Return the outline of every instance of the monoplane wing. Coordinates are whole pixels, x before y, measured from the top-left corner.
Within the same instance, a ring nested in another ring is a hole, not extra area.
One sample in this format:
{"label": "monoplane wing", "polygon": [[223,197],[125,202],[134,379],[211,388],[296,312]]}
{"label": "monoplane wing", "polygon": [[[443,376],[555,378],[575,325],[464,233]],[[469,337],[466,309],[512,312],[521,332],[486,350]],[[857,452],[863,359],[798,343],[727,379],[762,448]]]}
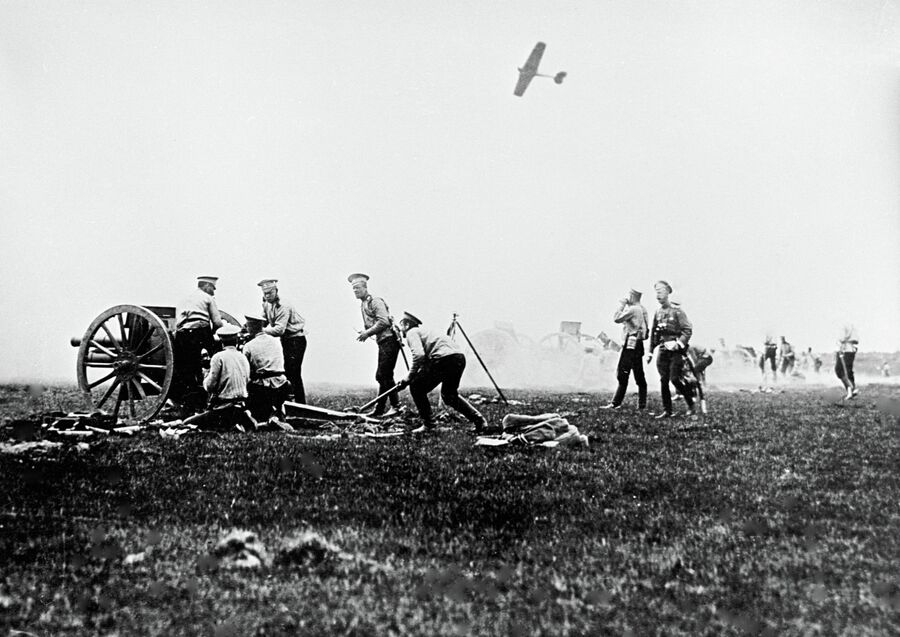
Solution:
{"label": "monoplane wing", "polygon": [[527,88],[530,82],[537,72],[546,45],[542,42],[538,42],[535,46],[524,66],[519,69],[519,78],[513,94],[517,96],[522,96]]}

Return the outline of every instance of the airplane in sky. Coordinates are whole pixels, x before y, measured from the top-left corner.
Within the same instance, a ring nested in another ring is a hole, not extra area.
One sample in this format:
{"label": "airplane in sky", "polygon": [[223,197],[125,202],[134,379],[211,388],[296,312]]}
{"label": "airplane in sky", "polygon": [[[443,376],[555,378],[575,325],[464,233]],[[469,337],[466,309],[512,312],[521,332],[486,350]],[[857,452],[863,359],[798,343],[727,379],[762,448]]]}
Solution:
{"label": "airplane in sky", "polygon": [[541,77],[552,77],[557,84],[561,84],[567,73],[563,71],[556,74],[555,76],[551,75],[541,74],[537,72],[542,56],[546,46],[544,42],[538,42],[533,49],[524,66],[519,68],[519,78],[514,91],[514,95],[518,96],[522,96],[527,88],[532,79],[536,76]]}

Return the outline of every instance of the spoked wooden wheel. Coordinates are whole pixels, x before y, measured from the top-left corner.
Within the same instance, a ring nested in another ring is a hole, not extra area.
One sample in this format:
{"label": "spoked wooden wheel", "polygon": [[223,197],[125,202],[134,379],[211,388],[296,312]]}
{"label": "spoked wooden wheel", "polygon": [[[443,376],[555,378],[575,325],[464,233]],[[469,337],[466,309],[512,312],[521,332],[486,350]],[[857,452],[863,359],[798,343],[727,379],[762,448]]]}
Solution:
{"label": "spoked wooden wheel", "polygon": [[79,346],[77,365],[77,375],[80,388],[88,395],[95,409],[111,415],[115,424],[120,418],[129,423],[145,422],[155,416],[165,403],[171,385],[174,368],[173,346],[165,325],[153,312],[141,306],[119,305],[102,312],[89,326]]}
{"label": "spoked wooden wheel", "polygon": [[584,348],[576,337],[566,333],[560,332],[547,335],[538,342],[537,350],[541,367],[542,382],[566,385],[575,385],[580,382],[585,356]]}

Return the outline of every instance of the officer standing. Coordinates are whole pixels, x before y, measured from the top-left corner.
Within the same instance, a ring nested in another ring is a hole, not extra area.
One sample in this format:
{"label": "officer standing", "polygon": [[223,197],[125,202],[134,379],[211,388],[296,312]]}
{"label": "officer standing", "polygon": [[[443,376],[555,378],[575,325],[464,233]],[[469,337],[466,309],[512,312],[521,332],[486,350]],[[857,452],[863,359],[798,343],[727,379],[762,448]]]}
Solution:
{"label": "officer standing", "polygon": [[[378,360],[375,378],[379,388],[378,395],[383,394],[394,386],[394,371],[402,345],[386,303],[383,298],[371,295],[367,287],[368,275],[361,273],[353,273],[347,277],[356,298],[360,300],[364,329],[358,335],[357,340],[361,343],[374,336],[378,347]],[[372,417],[392,416],[399,414],[399,399],[396,392],[389,396],[391,409],[385,412],[389,398],[383,398],[377,402]]]}
{"label": "officer standing", "polygon": [[465,356],[457,343],[444,333],[421,328],[421,320],[405,311],[400,322],[400,330],[406,339],[412,356],[412,364],[408,375],[403,384],[409,385],[409,390],[423,423],[419,428],[414,429],[411,433],[420,433],[434,428],[431,405],[427,394],[440,384],[441,388],[441,397],[445,404],[459,412],[475,425],[475,433],[482,433],[486,427],[486,419],[474,407],[458,394],[458,389],[466,364]]}
{"label": "officer standing", "polygon": [[625,396],[629,379],[629,375],[633,373],[639,391],[638,404],[638,409],[645,409],[647,401],[647,385],[643,368],[644,342],[648,334],[648,317],[646,309],[640,303],[642,293],[631,288],[628,296],[619,302],[619,307],[614,314],[613,318],[614,322],[622,324],[623,341],[624,345],[621,350],[617,368],[618,388],[611,402],[600,408],[607,409],[620,409]]}
{"label": "officer standing", "polygon": [[266,334],[280,338],[284,357],[284,372],[292,387],[293,400],[298,403],[306,404],[305,390],[302,378],[302,366],[307,344],[305,320],[292,305],[280,298],[276,279],[264,279],[257,284],[263,291],[263,317],[266,323],[263,330]]}
{"label": "officer standing", "polygon": [[203,376],[201,354],[204,348],[211,354],[214,348],[213,330],[222,327],[224,323],[214,298],[218,277],[202,276],[197,279],[197,289],[176,306],[176,327],[174,341],[174,372],[172,397],[187,409],[192,410],[203,409],[206,403],[206,395],[203,388]]}
{"label": "officer standing", "polygon": [[657,368],[660,377],[663,412],[655,418],[672,418],[672,398],[669,386],[670,381],[677,391],[684,397],[688,416],[694,416],[692,394],[682,381],[684,361],[683,357],[692,334],[692,326],[686,315],[679,305],[671,303],[669,297],[673,290],[667,281],[661,280],[654,285],[656,297],[660,305],[655,315],[651,332],[649,362],[656,347],[661,348],[657,357]]}

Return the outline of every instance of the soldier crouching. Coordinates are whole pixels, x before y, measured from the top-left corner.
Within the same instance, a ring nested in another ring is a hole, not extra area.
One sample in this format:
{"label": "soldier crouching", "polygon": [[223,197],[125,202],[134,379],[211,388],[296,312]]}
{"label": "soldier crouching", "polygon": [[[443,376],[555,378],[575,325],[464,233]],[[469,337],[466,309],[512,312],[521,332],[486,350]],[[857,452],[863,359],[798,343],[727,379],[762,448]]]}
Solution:
{"label": "soldier crouching", "polygon": [[405,311],[399,327],[408,344],[412,355],[412,363],[409,374],[403,384],[408,384],[410,392],[423,423],[421,427],[414,429],[412,433],[424,432],[435,427],[432,417],[432,410],[428,395],[437,385],[441,385],[441,397],[445,404],[460,413],[475,426],[475,432],[480,433],[486,429],[487,423],[483,415],[458,394],[458,389],[466,364],[465,356],[458,345],[446,334],[422,328],[420,319]]}
{"label": "soldier crouching", "polygon": [[250,379],[248,385],[248,407],[254,419],[261,424],[273,417],[277,419],[283,417],[283,404],[287,398],[291,387],[286,377],[284,358],[281,340],[264,332],[265,319],[258,316],[245,316],[248,339],[243,346],[243,353],[250,365]]}

